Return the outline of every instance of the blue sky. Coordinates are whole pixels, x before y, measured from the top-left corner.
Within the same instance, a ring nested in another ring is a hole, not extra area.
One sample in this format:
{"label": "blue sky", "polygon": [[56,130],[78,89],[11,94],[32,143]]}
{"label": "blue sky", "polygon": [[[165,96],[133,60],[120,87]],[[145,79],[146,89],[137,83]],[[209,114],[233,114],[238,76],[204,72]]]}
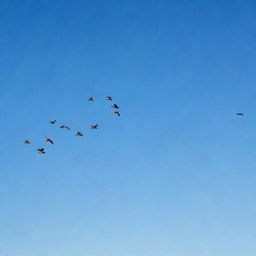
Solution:
{"label": "blue sky", "polygon": [[[53,256],[57,255],[94,256],[250,256],[256,253],[255,237],[256,207],[256,172],[255,154],[256,150],[255,65],[256,1],[242,0],[193,1],[183,0],[110,0],[81,0],[0,1],[0,47],[1,51],[0,66],[0,131],[1,135],[0,154],[0,256]],[[109,103],[103,99],[110,94],[120,106],[121,118],[115,117]],[[59,124],[65,123],[73,128],[71,133],[49,125],[49,119],[57,119]],[[35,149],[41,146],[46,147],[47,155],[38,155]],[[53,146],[45,144],[44,136],[49,136],[57,143]],[[95,131],[89,129],[94,122],[99,122],[99,129]],[[86,133],[82,138],[73,135],[78,129]],[[32,146],[23,145],[23,139],[31,139]],[[236,117],[235,112],[245,112],[245,118]],[[96,102],[90,103],[85,99],[94,95]]]}

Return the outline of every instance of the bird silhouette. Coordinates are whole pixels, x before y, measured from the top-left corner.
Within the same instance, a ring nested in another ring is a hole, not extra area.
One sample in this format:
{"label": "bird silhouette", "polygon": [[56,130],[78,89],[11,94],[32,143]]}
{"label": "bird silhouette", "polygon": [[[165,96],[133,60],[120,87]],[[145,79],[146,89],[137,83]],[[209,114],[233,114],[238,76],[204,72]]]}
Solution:
{"label": "bird silhouette", "polygon": [[94,125],[91,125],[91,129],[97,129],[98,128],[98,124]]}
{"label": "bird silhouette", "polygon": [[121,116],[119,111],[115,111],[114,114],[118,115],[120,117]]}
{"label": "bird silhouette", "polygon": [[39,152],[37,153],[44,154],[46,153],[44,148],[40,148],[36,150]]}
{"label": "bird silhouette", "polygon": [[[115,104],[111,103],[111,108],[115,109],[113,110],[114,114],[118,116],[119,117],[121,116],[120,112],[117,110],[120,108],[119,105]],[[59,120],[49,120],[48,123],[52,125],[58,124],[59,122]],[[45,141],[50,143],[53,145],[56,143],[50,138],[46,137],[45,136]],[[41,154],[46,154],[45,148],[39,148],[37,149],[36,150]],[[71,130],[71,128],[63,124],[58,128],[64,129]],[[99,128],[99,124],[97,123],[93,125],[91,125],[91,129],[97,129]],[[84,136],[84,134],[82,132],[78,131],[73,135],[78,136]],[[105,98],[107,101],[113,101],[113,98],[110,96],[106,96],[106,98]],[[95,99],[94,97],[90,97],[86,99],[89,101],[94,101]],[[31,144],[31,143],[28,139],[24,140],[24,144]],[[236,113],[236,115],[240,116],[244,116],[244,114],[242,113]],[[86,132],[85,134],[87,135]]]}
{"label": "bird silhouette", "polygon": [[244,116],[244,114],[242,113],[238,113],[235,115],[240,116]]}
{"label": "bird silhouette", "polygon": [[54,142],[49,138],[45,138],[46,142],[50,142],[53,146]]}
{"label": "bird silhouette", "polygon": [[61,125],[60,128],[64,128],[70,130],[72,130],[70,128],[64,125]]}
{"label": "bird silhouette", "polygon": [[112,107],[112,108],[117,109],[119,109],[119,106],[117,104],[113,104]]}

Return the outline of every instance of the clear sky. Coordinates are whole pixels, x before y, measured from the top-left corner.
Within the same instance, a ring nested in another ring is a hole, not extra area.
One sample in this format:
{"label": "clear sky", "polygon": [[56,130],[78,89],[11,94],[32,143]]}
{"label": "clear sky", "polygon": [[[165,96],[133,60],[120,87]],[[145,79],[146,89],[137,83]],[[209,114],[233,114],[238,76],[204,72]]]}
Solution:
{"label": "clear sky", "polygon": [[[256,3],[252,0],[72,0],[1,0],[0,5],[0,125],[0,256],[156,256],[254,256],[256,252],[256,203],[256,108],[255,69]],[[116,103],[120,105],[121,118],[115,117],[109,103],[104,98],[110,94]],[[51,137],[56,143],[53,147],[44,142],[45,135]],[[62,123],[72,126],[70,132],[57,128]],[[41,155],[35,151],[39,147],[46,147],[47,155]],[[57,119],[59,123],[55,127],[48,124],[49,119]],[[90,125],[99,122],[99,130],[91,130]],[[78,129],[84,132],[84,137],[73,136]],[[30,139],[33,145],[23,145],[24,139]],[[245,112],[245,117],[236,117],[235,112]],[[97,99],[91,103],[86,100],[92,95]]]}

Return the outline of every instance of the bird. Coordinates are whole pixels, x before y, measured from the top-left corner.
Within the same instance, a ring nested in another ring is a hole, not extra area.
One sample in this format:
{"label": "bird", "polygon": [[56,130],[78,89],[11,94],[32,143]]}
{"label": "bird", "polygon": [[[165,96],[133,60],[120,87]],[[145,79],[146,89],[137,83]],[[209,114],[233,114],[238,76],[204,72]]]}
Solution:
{"label": "bird", "polygon": [[114,114],[118,115],[120,118],[120,112],[119,111],[115,111]]}
{"label": "bird", "polygon": [[98,124],[94,125],[91,125],[91,129],[97,129],[98,128]]}
{"label": "bird", "polygon": [[242,113],[238,113],[235,115],[240,116],[244,116],[244,114]]}
{"label": "bird", "polygon": [[76,134],[76,136],[83,136],[83,134],[82,133],[78,131]]}
{"label": "bird", "polygon": [[94,98],[93,97],[89,97],[88,100],[89,101],[94,101]]}
{"label": "bird", "polygon": [[112,97],[108,96],[107,95],[106,99],[112,101]]}
{"label": "bird", "polygon": [[54,144],[54,142],[49,138],[45,138],[46,142],[51,142],[49,143]]}
{"label": "bird", "polygon": [[69,130],[72,130],[70,128],[64,125],[61,125],[60,128],[65,128]]}
{"label": "bird", "polygon": [[41,154],[45,154],[46,153],[44,148],[40,148],[36,150]]}
{"label": "bird", "polygon": [[50,124],[55,124],[57,120],[52,120],[54,121],[49,121]]}
{"label": "bird", "polygon": [[28,140],[26,140],[25,139],[24,144],[30,144],[32,143]]}
{"label": "bird", "polygon": [[117,109],[119,109],[119,106],[117,104],[113,104],[112,107],[112,108]]}

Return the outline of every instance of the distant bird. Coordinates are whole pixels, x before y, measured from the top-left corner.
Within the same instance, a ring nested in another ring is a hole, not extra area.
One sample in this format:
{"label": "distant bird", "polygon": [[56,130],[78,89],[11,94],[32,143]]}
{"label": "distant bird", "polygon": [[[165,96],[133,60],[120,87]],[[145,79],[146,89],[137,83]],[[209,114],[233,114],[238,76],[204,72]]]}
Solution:
{"label": "distant bird", "polygon": [[108,96],[107,95],[106,99],[112,101],[112,97]]}
{"label": "distant bird", "polygon": [[94,125],[91,125],[91,129],[97,129],[98,128],[98,124]]}
{"label": "distant bird", "polygon": [[45,154],[46,153],[44,148],[40,148],[36,150],[41,154]]}
{"label": "distant bird", "polygon": [[50,124],[55,124],[57,120],[52,120],[54,121],[49,121]]}
{"label": "distant bird", "polygon": [[60,126],[60,128],[65,128],[69,130],[72,130],[70,128],[64,125]]}
{"label": "distant bird", "polygon": [[24,144],[30,144],[32,143],[28,140],[26,140],[25,139]]}
{"label": "distant bird", "polygon": [[94,98],[93,97],[89,97],[88,100],[89,101],[94,101]]}
{"label": "distant bird", "polygon": [[51,142],[49,143],[54,144],[54,142],[49,138],[45,138],[46,142]]}
{"label": "distant bird", "polygon": [[244,114],[242,113],[238,113],[235,115],[240,116],[244,116]]}
{"label": "distant bird", "polygon": [[113,104],[111,107],[115,109],[119,109],[119,106],[117,104]]}
{"label": "distant bird", "polygon": [[118,115],[120,118],[120,114],[119,111],[115,111],[114,114]]}
{"label": "distant bird", "polygon": [[76,136],[83,136],[83,134],[82,133],[78,131],[76,134]]}

